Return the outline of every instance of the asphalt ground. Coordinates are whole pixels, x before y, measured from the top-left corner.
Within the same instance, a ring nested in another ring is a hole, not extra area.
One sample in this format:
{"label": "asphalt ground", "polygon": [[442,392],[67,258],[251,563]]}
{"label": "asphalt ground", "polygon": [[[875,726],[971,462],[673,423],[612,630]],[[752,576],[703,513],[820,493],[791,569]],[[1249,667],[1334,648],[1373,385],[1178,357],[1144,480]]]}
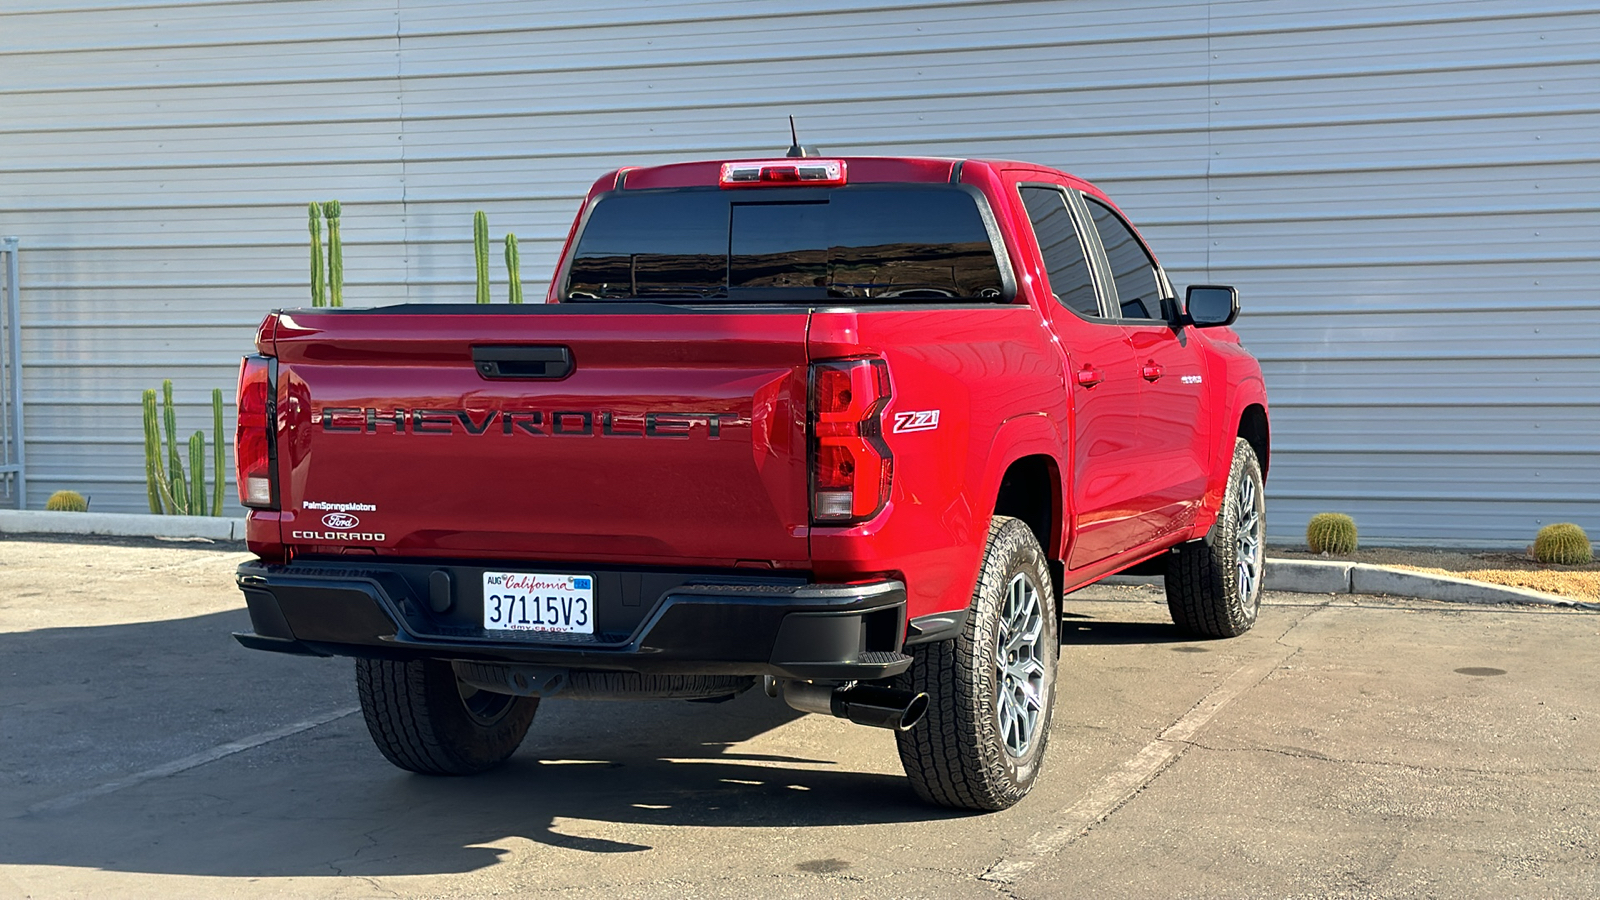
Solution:
{"label": "asphalt ground", "polygon": [[1033,795],[1010,811],[983,816],[921,806],[902,779],[891,733],[794,712],[754,690],[727,704],[545,702],[522,749],[504,769],[475,779],[428,779],[391,768],[371,745],[356,706],[351,663],[246,652],[228,636],[249,624],[230,574],[245,554],[216,544],[94,541],[0,540],[0,900],[27,897],[1016,897],[1600,897],[1600,614],[1536,607],[1459,607],[1356,596],[1268,595],[1258,627],[1238,640],[1191,641],[1173,629],[1156,588],[1094,588],[1068,598],[1060,692],[1046,769]]}

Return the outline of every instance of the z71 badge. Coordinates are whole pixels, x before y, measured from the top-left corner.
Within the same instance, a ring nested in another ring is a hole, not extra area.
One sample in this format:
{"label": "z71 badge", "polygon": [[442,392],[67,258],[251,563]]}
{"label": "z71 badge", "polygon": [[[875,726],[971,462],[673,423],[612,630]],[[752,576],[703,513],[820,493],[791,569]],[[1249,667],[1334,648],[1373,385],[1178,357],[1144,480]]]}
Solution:
{"label": "z71 badge", "polygon": [[895,413],[893,433],[904,433],[936,430],[939,424],[940,410],[925,410]]}

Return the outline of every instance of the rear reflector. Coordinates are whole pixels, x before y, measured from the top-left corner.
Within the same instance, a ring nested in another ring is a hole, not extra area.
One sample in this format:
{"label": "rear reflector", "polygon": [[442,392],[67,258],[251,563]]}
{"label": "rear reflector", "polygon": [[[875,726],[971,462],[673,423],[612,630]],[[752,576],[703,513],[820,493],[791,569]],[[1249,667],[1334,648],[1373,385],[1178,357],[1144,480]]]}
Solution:
{"label": "rear reflector", "polygon": [[892,394],[887,365],[883,359],[860,359],[817,363],[812,366],[812,518],[817,524],[840,525],[860,523],[878,514],[889,500],[893,474],[893,457],[882,436],[882,416]]}
{"label": "rear reflector", "polygon": [[272,358],[260,356],[246,356],[241,363],[237,401],[237,426],[235,448],[237,482],[241,503],[247,507],[263,509],[276,509],[274,403],[272,379]]}
{"label": "rear reflector", "polygon": [[718,184],[725,188],[789,185],[838,186],[846,183],[846,168],[843,160],[783,160],[754,161],[723,163]]}

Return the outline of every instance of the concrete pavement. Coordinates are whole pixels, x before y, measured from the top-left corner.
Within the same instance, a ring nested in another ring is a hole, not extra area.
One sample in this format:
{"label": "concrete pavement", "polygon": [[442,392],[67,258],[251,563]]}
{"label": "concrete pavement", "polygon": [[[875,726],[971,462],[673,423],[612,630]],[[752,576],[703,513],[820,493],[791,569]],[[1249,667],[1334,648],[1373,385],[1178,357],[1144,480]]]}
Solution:
{"label": "concrete pavement", "polygon": [[1060,701],[1044,779],[1029,800],[1004,813],[971,816],[921,806],[902,781],[891,735],[793,711],[753,691],[729,703],[545,703],[521,752],[503,770],[477,779],[431,780],[391,769],[371,746],[355,705],[350,662],[247,653],[227,636],[248,623],[230,576],[242,554],[210,545],[2,540],[0,556],[0,898],[88,896],[977,897],[1600,897],[1600,691],[1600,615],[1579,611],[1270,595],[1257,629],[1234,641],[1189,641],[1172,627],[1156,588],[1095,588],[1068,599]]}

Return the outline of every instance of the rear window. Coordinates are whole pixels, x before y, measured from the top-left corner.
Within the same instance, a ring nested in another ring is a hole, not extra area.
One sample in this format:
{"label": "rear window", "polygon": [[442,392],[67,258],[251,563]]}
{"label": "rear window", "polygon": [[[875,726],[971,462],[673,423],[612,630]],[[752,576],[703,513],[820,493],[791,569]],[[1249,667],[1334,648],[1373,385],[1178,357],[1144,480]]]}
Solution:
{"label": "rear window", "polygon": [[747,302],[1000,300],[1004,281],[977,197],[961,186],[854,185],[836,188],[686,189],[613,193],[599,200],[590,213],[574,252],[565,297],[570,300],[717,300]]}

